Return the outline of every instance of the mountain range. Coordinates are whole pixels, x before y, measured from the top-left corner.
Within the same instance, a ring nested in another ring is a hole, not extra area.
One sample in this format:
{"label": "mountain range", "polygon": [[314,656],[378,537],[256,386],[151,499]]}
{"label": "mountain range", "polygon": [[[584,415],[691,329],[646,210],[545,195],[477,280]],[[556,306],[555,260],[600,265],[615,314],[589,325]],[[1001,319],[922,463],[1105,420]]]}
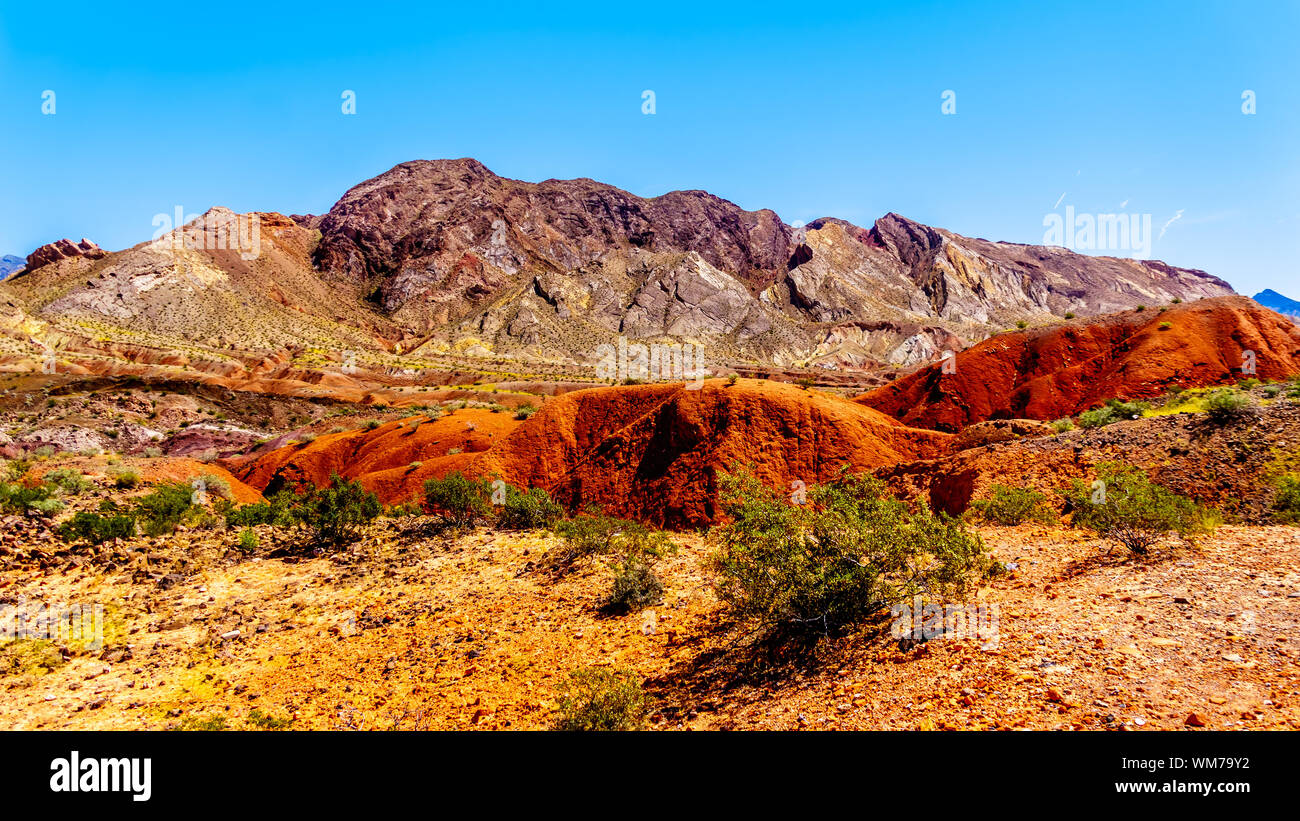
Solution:
{"label": "mountain range", "polygon": [[[499,177],[473,159],[407,162],[352,188],[324,215],[236,214],[220,207],[165,237],[110,254],[89,241],[60,241],[34,251],[22,272],[0,286],[0,326],[14,341],[49,334],[62,344],[103,349],[104,339],[177,352],[246,369],[268,358],[312,368],[351,357],[365,368],[415,368],[450,359],[528,374],[545,367],[590,369],[601,346],[618,340],[702,344],[711,363],[789,368],[899,368],[923,364],[1015,325],[1035,326],[1147,305],[1233,294],[1230,284],[1203,271],[1132,259],[1083,255],[1063,249],[969,238],[889,213],[865,228],[831,216],[793,227],[769,210],[749,211],[705,191],[677,191],[646,199],[590,179],[523,182]],[[254,238],[256,249],[235,247],[240,236]]]}
{"label": "mountain range", "polygon": [[0,281],[8,278],[11,274],[20,269],[25,265],[25,259],[14,255],[5,255],[0,258]]}
{"label": "mountain range", "polygon": [[1300,318],[1300,302],[1289,298],[1271,289],[1266,289],[1254,295],[1254,301],[1279,313],[1293,317]]}

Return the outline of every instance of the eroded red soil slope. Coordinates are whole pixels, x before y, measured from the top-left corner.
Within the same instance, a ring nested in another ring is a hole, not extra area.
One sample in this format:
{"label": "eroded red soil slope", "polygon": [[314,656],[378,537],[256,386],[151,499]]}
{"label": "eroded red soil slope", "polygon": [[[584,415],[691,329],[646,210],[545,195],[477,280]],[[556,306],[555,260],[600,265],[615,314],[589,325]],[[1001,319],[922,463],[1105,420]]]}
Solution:
{"label": "eroded red soil slope", "polygon": [[1233,382],[1247,377],[1242,365],[1252,358],[1259,379],[1281,379],[1300,373],[1300,330],[1293,322],[1243,297],[1219,297],[1157,310],[1132,311],[1046,328],[1000,334],[956,355],[954,373],[944,373],[941,364],[934,364],[858,397],[858,401],[913,426],[954,432],[974,422],[1002,418],[1056,419],[1077,414],[1113,397],[1136,399],[1157,396],[1174,386],[1199,387]]}
{"label": "eroded red soil slope", "polygon": [[717,474],[749,464],[766,483],[781,487],[827,480],[844,464],[862,470],[940,455],[951,436],[931,431],[909,429],[878,412],[851,401],[781,383],[739,379],[733,386],[716,379],[693,391],[679,383],[602,388],[571,392],[550,400],[525,424],[507,414],[467,409],[431,422],[418,416],[369,431],[357,430],[320,437],[310,444],[281,448],[256,460],[237,472],[251,486],[271,490],[304,482],[324,485],[332,472],[359,480],[388,504],[417,495],[424,480],[459,469],[476,476],[498,475],[515,485],[543,487],[572,510],[595,504],[610,512],[677,528],[710,523],[716,514]]}

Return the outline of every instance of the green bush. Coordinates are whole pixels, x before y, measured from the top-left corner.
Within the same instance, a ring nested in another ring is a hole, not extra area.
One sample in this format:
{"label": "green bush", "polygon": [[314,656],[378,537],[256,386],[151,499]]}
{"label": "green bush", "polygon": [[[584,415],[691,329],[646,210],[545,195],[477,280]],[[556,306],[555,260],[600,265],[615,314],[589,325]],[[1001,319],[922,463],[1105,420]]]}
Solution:
{"label": "green bush", "polygon": [[249,528],[245,528],[240,533],[238,539],[238,545],[241,550],[245,552],[252,552],[258,549],[260,542],[259,538],[256,532]]}
{"label": "green bush", "polygon": [[567,549],[560,557],[562,563],[569,563],[577,559],[598,555],[658,557],[671,549],[671,544],[664,533],[636,522],[606,515],[597,511],[590,510],[585,513],[557,523],[555,531],[565,543]]}
{"label": "green bush", "polygon": [[549,528],[563,516],[564,512],[560,505],[552,500],[548,493],[542,488],[531,488],[525,492],[508,484],[505,489],[505,499],[496,519],[499,527],[510,530],[523,530]]}
{"label": "green bush", "polygon": [[207,493],[218,498],[229,500],[233,498],[232,494],[228,481],[215,475],[206,473],[201,475],[192,483],[192,487],[196,485],[201,488]]}
{"label": "green bush", "polygon": [[848,474],[847,469],[831,483],[807,487],[807,503],[797,504],[747,474],[721,476],[722,502],[727,521],[713,529],[710,537],[721,549],[710,559],[718,595],[735,615],[772,627],[797,630],[815,627],[826,632],[861,620],[887,606],[923,593],[965,599],[979,579],[992,575],[999,567],[987,554],[980,539],[960,522],[922,506],[913,514],[903,502],[887,494],[883,483],[874,477]]}
{"label": "green bush", "polygon": [[1275,521],[1285,524],[1300,524],[1300,475],[1288,474],[1277,479],[1277,489],[1273,504],[1273,516]]}
{"label": "green bush", "polygon": [[442,516],[445,522],[454,527],[468,527],[489,514],[492,485],[488,479],[470,479],[457,470],[442,479],[432,478],[425,481],[424,486],[425,500],[430,509]]}
{"label": "green bush", "polygon": [[267,713],[263,713],[260,709],[255,708],[248,713],[247,724],[252,727],[261,730],[271,731],[288,729],[292,722],[291,718],[280,718]]}
{"label": "green bush", "polygon": [[996,483],[991,489],[991,498],[973,502],[971,506],[979,516],[988,521],[1003,525],[1017,525],[1027,521],[1052,522],[1056,520],[1056,516],[1046,503],[1048,498],[1039,492],[1026,488],[1012,487]]}
{"label": "green bush", "polygon": [[622,731],[639,729],[643,725],[647,709],[645,696],[640,684],[631,672],[592,667],[572,672],[566,686],[562,690],[556,729],[564,731]]}
{"label": "green bush", "polygon": [[364,490],[359,482],[345,480],[337,474],[332,474],[330,487],[322,488],[313,487],[298,497],[297,503],[292,510],[295,518],[313,531],[313,540],[320,545],[339,546],[355,541],[362,527],[379,516],[382,511],[382,505],[374,494]]}
{"label": "green bush", "polygon": [[1223,425],[1242,420],[1252,415],[1254,411],[1254,401],[1249,395],[1232,388],[1224,388],[1211,392],[1204,402],[1204,406],[1209,420],[1216,425]]}
{"label": "green bush", "polygon": [[27,459],[14,459],[7,462],[5,466],[7,481],[14,482],[19,482],[30,470],[32,466],[32,462]]}
{"label": "green bush", "polygon": [[56,486],[62,493],[74,496],[83,494],[93,489],[95,485],[78,471],[70,468],[61,468],[47,472],[43,478],[46,483]]}
{"label": "green bush", "polygon": [[113,477],[115,487],[119,489],[133,489],[140,484],[141,479],[138,473],[128,469],[123,469],[114,472]]}
{"label": "green bush", "polygon": [[517,420],[526,420],[536,413],[537,409],[536,407],[530,404],[526,404],[519,407],[516,411],[514,417]]}
{"label": "green bush", "polygon": [[186,482],[177,482],[157,486],[150,493],[135,501],[135,513],[142,523],[142,529],[145,534],[151,536],[159,536],[173,533],[182,521],[196,511],[194,503],[194,489]]}
{"label": "green bush", "polygon": [[202,718],[191,716],[187,716],[182,719],[179,727],[180,731],[189,731],[212,732],[223,731],[227,729],[227,719],[223,716],[213,716]]}
{"label": "green bush", "polygon": [[132,538],[136,533],[136,523],[134,517],[123,515],[103,516],[97,513],[80,511],[58,528],[59,535],[66,543],[86,542],[95,546],[108,541]]}
{"label": "green bush", "polygon": [[1109,462],[1096,465],[1097,478],[1102,484],[1098,488],[1076,479],[1062,493],[1073,516],[1073,524],[1095,530],[1101,537],[1115,541],[1136,555],[1147,555],[1154,544],[1173,531],[1186,539],[1196,534],[1212,530],[1217,523],[1217,514],[1200,506],[1195,502],[1151,481],[1145,472],[1138,468],[1118,463]]}
{"label": "green bush", "polygon": [[58,513],[64,509],[64,504],[55,497],[55,487],[44,482],[33,485],[0,482],[0,511],[30,516],[50,516]]}
{"label": "green bush", "polygon": [[1149,404],[1145,402],[1128,402],[1117,399],[1111,399],[1102,407],[1083,412],[1079,417],[1079,426],[1086,429],[1103,427],[1119,421],[1141,417],[1144,412],[1149,409]]}
{"label": "green bush", "polygon": [[1075,425],[1073,420],[1069,418],[1062,418],[1051,423],[1053,430],[1057,433],[1063,433],[1075,429]]}
{"label": "green bush", "polygon": [[608,604],[613,609],[624,611],[637,611],[661,601],[664,588],[647,557],[636,555],[629,555],[624,557],[621,563],[615,566],[615,573],[612,581]]}
{"label": "green bush", "polygon": [[268,501],[228,508],[225,512],[227,526],[233,528],[237,527],[246,528],[258,525],[271,525],[288,526],[295,522],[293,511],[299,501],[296,494],[288,490],[283,490],[267,498]]}

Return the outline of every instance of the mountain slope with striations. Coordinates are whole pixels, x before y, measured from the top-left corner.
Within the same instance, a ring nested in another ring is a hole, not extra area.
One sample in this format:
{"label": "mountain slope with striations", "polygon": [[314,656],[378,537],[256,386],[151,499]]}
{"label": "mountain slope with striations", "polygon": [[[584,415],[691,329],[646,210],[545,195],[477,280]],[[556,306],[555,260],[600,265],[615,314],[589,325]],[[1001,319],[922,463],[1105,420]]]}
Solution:
{"label": "mountain slope with striations", "polygon": [[[867,229],[829,217],[795,228],[769,210],[749,211],[704,191],[676,191],[647,199],[589,179],[524,182],[499,177],[473,159],[406,162],[351,189],[324,215],[286,217],[274,212],[239,216],[219,207],[171,235],[115,253],[65,240],[36,249],[22,270],[0,288],[0,362],[35,361],[48,347],[111,358],[122,345],[147,358],[179,350],[187,360],[215,361],[226,379],[253,378],[268,361],[336,371],[350,354],[375,370],[412,371],[453,357],[527,375],[540,366],[591,370],[601,345],[618,340],[700,344],[710,364],[871,369],[920,365],[1019,322],[1050,323],[1070,312],[1089,316],[1135,306],[1232,294],[1229,284],[1208,274],[1153,261],[1085,256],[1067,250],[967,238],[889,213]],[[225,246],[221,227],[255,218],[260,228],[254,255]],[[101,373],[108,366],[84,361],[77,366]]]}

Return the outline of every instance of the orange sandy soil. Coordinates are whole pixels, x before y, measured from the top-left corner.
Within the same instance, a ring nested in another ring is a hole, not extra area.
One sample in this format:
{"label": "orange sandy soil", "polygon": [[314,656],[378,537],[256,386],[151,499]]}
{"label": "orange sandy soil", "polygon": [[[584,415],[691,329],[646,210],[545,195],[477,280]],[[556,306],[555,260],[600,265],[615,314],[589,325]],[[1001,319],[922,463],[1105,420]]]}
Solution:
{"label": "orange sandy soil", "polygon": [[[188,718],[225,717],[229,728],[244,729],[251,710],[291,720],[293,729],[537,729],[553,723],[557,684],[575,667],[592,664],[629,668],[643,678],[654,708],[648,726],[667,729],[1185,729],[1191,713],[1215,729],[1300,729],[1300,538],[1292,527],[1228,527],[1155,563],[1136,563],[1075,532],[1035,527],[981,529],[990,548],[1017,569],[981,592],[981,602],[999,607],[999,641],[987,650],[971,639],[940,639],[904,651],[883,632],[888,620],[784,659],[731,644],[740,631],[727,623],[700,564],[708,549],[696,536],[675,536],[681,548],[657,566],[667,591],[663,603],[639,614],[608,616],[599,610],[610,572],[598,563],[559,579],[539,567],[558,543],[548,534],[480,531],[456,537],[419,534],[417,520],[381,520],[349,554],[305,560],[231,559],[235,535],[199,534],[211,558],[168,590],[139,573],[105,575],[91,564],[62,571],[10,570],[0,574],[0,599],[107,604],[107,647],[101,654],[68,648],[68,660],[19,670],[0,664],[0,728],[173,728]],[[0,662],[13,658],[12,646],[0,648]]]}

